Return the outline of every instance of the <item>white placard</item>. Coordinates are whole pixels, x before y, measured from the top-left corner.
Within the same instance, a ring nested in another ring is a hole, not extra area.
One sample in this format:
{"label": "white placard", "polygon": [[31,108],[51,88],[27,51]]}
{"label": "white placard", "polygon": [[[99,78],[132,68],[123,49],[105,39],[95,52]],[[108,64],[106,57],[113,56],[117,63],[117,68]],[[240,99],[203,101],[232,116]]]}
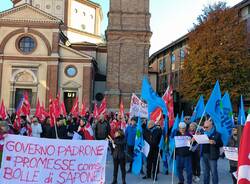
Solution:
{"label": "white placard", "polygon": [[195,140],[198,144],[209,144],[209,140],[208,136],[204,134],[205,135],[193,135],[193,136]]}
{"label": "white placard", "polygon": [[176,136],[174,137],[175,139],[175,146],[176,148],[185,147],[190,147],[190,141],[191,137],[187,136]]}
{"label": "white placard", "polygon": [[236,180],[237,179],[238,179],[237,175],[237,171],[236,171],[232,173]]}
{"label": "white placard", "polygon": [[134,94],[132,94],[130,106],[130,118],[134,117],[138,117],[139,116],[143,118],[148,118],[148,108],[147,104],[142,101]]}
{"label": "white placard", "polygon": [[238,161],[238,148],[236,147],[223,147],[224,153],[225,153],[225,157],[229,160]]}
{"label": "white placard", "polygon": [[106,161],[108,142],[103,140],[103,141],[65,140],[38,138],[14,135],[8,135],[5,139],[1,173],[1,177],[0,179],[1,183],[10,184],[54,184],[58,183],[73,184],[89,183],[87,184],[100,184],[105,182],[105,171]]}
{"label": "white placard", "polygon": [[143,154],[147,157],[150,150],[150,146],[147,141],[144,140],[144,145],[142,149]]}

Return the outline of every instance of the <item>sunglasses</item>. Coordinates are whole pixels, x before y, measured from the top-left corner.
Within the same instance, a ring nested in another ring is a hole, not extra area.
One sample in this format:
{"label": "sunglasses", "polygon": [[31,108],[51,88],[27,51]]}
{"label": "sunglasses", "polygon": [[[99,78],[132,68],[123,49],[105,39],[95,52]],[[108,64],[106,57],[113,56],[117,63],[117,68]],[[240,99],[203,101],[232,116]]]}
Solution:
{"label": "sunglasses", "polygon": [[208,129],[210,127],[203,127],[204,129]]}

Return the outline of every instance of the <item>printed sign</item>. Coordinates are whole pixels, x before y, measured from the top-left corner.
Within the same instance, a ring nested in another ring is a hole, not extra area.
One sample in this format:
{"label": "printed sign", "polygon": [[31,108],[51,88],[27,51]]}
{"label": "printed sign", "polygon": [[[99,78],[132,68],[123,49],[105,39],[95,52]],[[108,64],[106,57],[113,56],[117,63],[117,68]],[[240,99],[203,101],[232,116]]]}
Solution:
{"label": "printed sign", "polygon": [[209,140],[208,136],[204,134],[205,135],[193,135],[193,136],[195,140],[198,144],[209,144]]}
{"label": "printed sign", "polygon": [[105,182],[105,169],[107,152],[108,142],[106,141],[94,141],[50,139],[29,137],[14,135],[8,135],[5,139],[1,173],[1,177],[0,179],[1,183],[16,184],[25,184],[29,183],[36,184],[78,184],[82,183],[95,184],[101,184]]}
{"label": "printed sign", "polygon": [[185,147],[190,147],[190,139],[192,139],[188,136],[176,136],[174,137],[175,139],[175,146],[176,148]]}
{"label": "printed sign", "polygon": [[225,157],[229,160],[238,161],[238,148],[236,147],[223,147],[224,153],[225,153]]}
{"label": "printed sign", "polygon": [[138,117],[140,116],[142,118],[148,118],[148,107],[146,103],[145,103],[141,100],[134,94],[132,94],[130,106],[130,118],[134,117]]}

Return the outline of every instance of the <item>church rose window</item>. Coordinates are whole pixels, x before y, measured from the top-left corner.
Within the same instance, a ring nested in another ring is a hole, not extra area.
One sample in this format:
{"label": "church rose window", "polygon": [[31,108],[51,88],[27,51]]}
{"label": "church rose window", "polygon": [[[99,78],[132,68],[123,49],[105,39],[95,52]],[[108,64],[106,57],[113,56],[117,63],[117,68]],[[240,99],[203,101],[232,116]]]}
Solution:
{"label": "church rose window", "polygon": [[75,77],[77,73],[77,68],[75,66],[71,65],[67,66],[65,70],[65,74],[69,77]]}
{"label": "church rose window", "polygon": [[18,39],[17,40],[17,45],[18,43],[17,49],[24,54],[29,54],[33,52],[35,50],[36,46],[36,42],[34,38],[30,36],[23,36]]}

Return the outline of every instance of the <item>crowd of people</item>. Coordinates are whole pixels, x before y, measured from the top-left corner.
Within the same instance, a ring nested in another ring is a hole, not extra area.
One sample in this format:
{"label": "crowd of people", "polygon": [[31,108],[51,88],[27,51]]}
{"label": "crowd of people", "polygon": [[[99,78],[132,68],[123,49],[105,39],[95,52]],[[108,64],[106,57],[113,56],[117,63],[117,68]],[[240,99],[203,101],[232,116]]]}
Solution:
{"label": "crowd of people", "polygon": [[[71,114],[65,117],[61,116],[57,119],[54,125],[51,124],[51,120],[48,116],[42,123],[35,115],[31,118],[21,114],[20,126],[18,129],[13,126],[14,118],[9,115],[6,120],[0,120],[0,140],[3,140],[5,134],[17,134],[25,136],[41,137],[42,138],[74,139],[76,132],[84,140],[109,140],[111,153],[113,157],[113,163],[114,167],[112,184],[116,184],[119,165],[122,173],[122,183],[126,184],[126,174],[132,172],[134,153],[135,140],[137,132],[137,125],[138,117],[129,118],[129,113],[122,117],[120,113],[110,113],[107,115],[100,114],[98,118],[94,118],[92,113],[87,112],[84,116],[73,117]],[[223,146],[221,136],[217,131],[211,119],[202,122],[201,126],[194,122],[190,122],[190,118],[185,117],[184,121],[179,123],[176,130],[169,129],[166,139],[167,140],[176,136],[190,136],[191,146],[176,148],[174,156],[170,159],[175,159],[177,174],[179,180],[178,184],[184,184],[184,178],[183,173],[185,170],[187,176],[186,181],[187,184],[196,183],[200,181],[201,169],[200,162],[202,165],[204,175],[203,180],[203,184],[209,184],[211,172],[212,184],[219,184],[218,170],[217,167],[217,162],[221,154],[219,149]],[[160,121],[155,122],[142,119],[142,127],[143,137],[150,147],[148,155],[144,160],[145,171],[141,168],[141,174],[145,174],[141,179],[150,179],[157,180],[160,171],[159,154],[162,155],[163,150],[160,150],[159,146],[163,132],[163,128]],[[205,144],[201,145],[197,144],[193,138],[193,134],[206,134],[209,139],[209,144]],[[238,147],[239,143],[237,133],[237,127],[234,127],[229,142],[229,147]],[[162,161],[164,174],[169,174],[172,170],[166,161]],[[237,171],[237,161],[230,161],[230,173]],[[0,158],[2,157],[3,145],[0,145]],[[233,184],[238,183],[232,173]],[[128,163],[128,170],[126,170],[126,163]]]}

